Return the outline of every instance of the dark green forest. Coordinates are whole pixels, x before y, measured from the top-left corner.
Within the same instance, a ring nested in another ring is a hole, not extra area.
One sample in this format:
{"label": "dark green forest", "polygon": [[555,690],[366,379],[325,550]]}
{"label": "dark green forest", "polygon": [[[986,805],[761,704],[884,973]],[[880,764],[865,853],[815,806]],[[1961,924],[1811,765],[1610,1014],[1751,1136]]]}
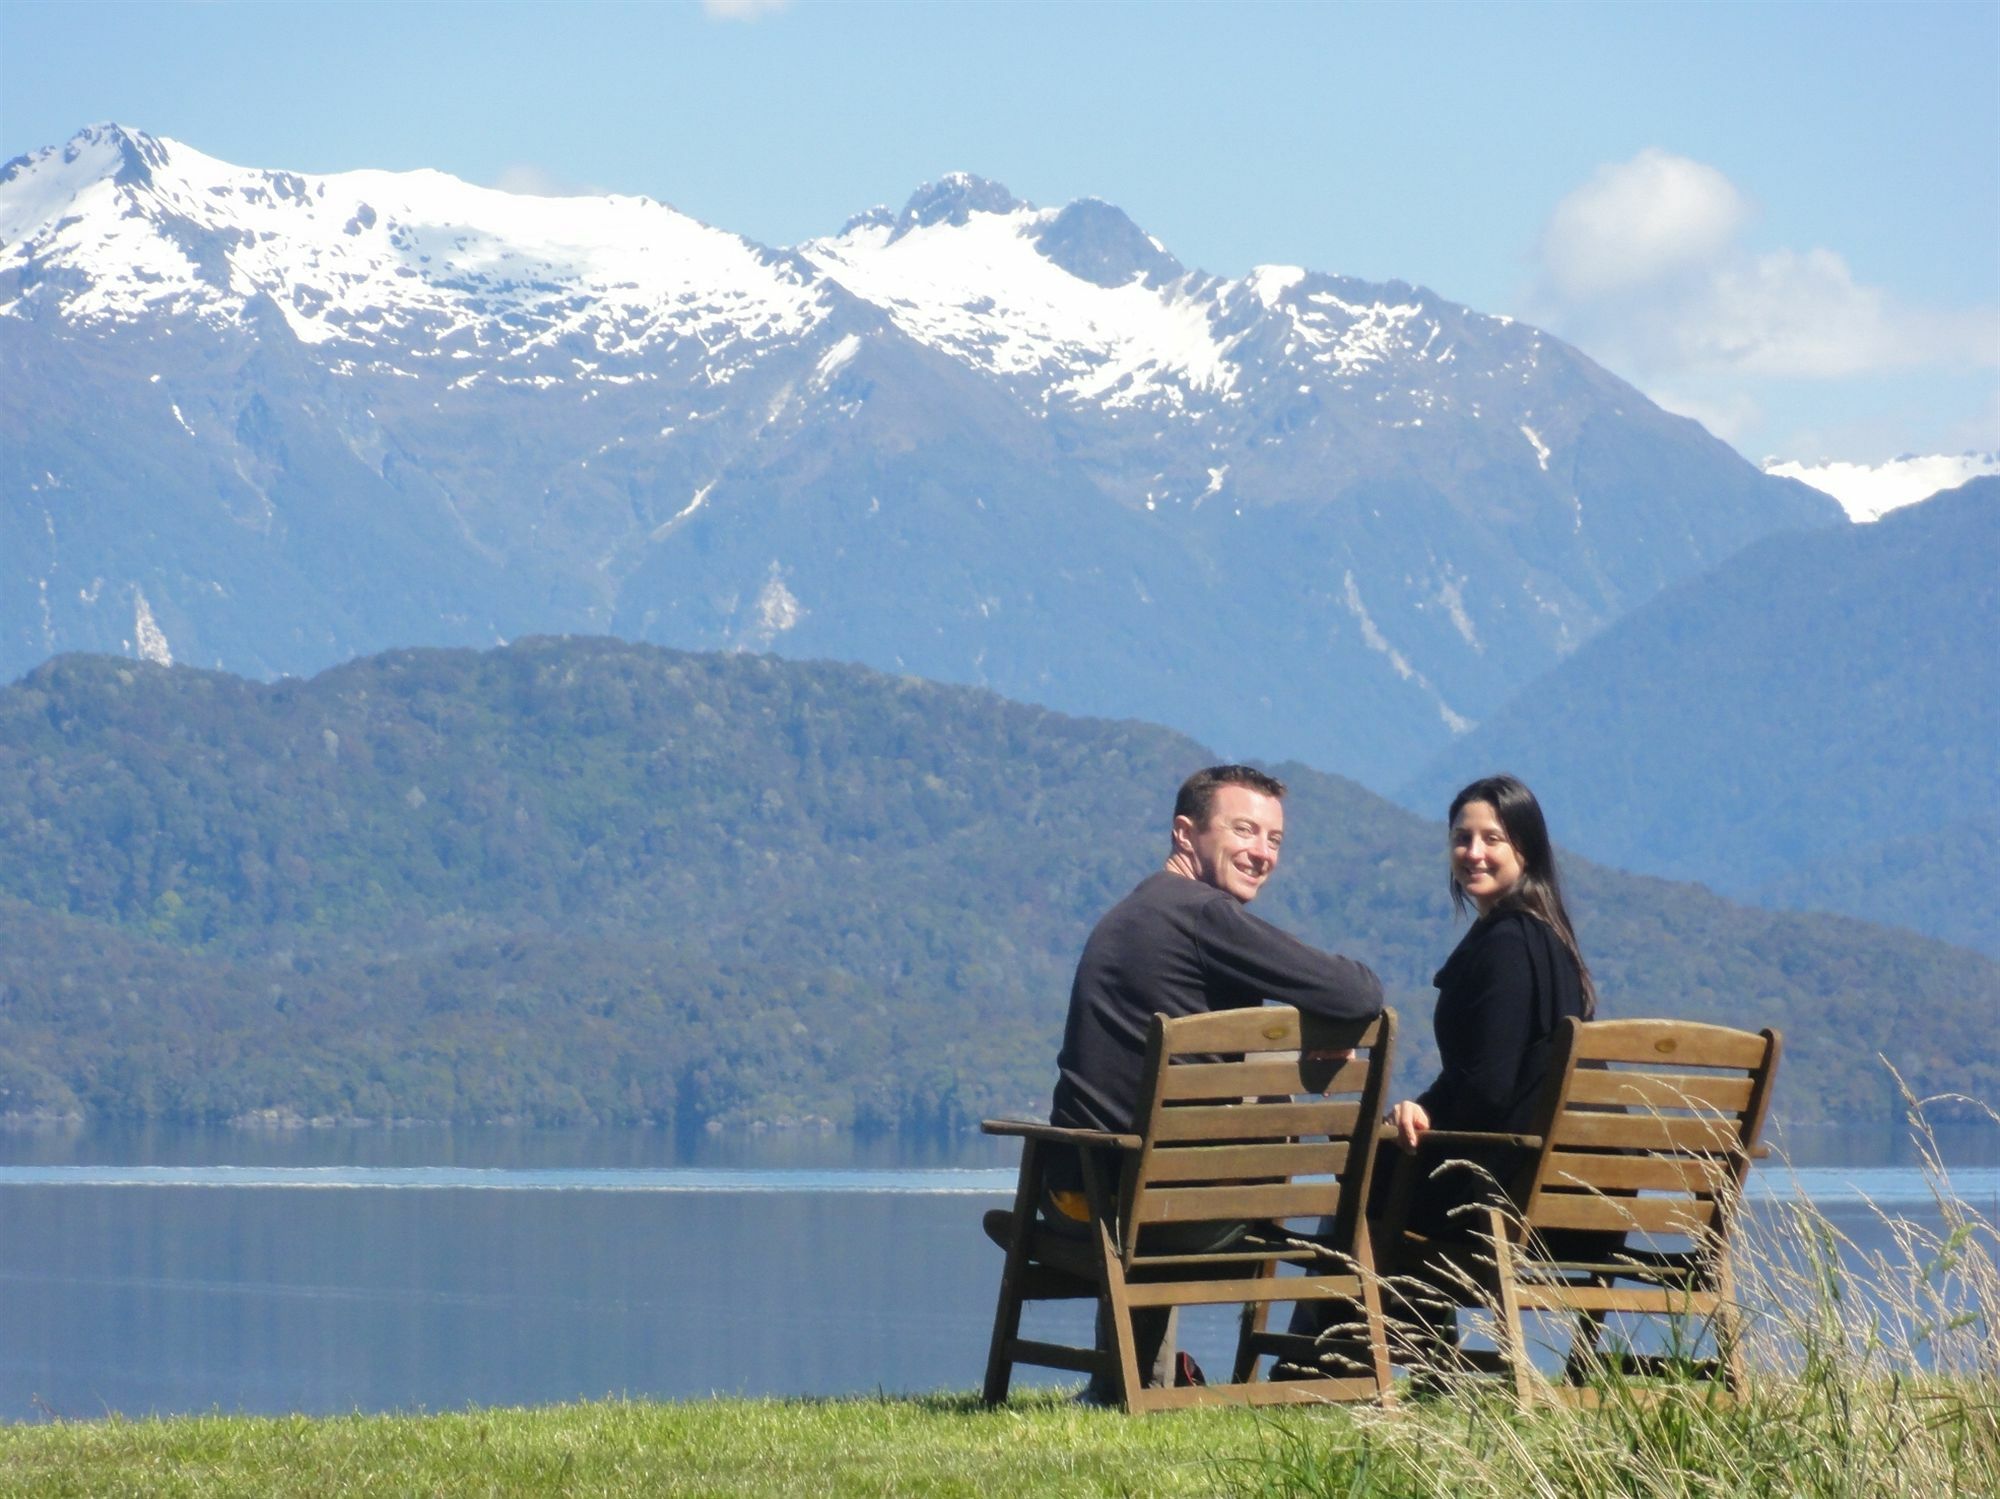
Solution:
{"label": "dark green forest", "polygon": [[[61,657],[0,692],[0,1113],[208,1121],[425,1120],[934,1129],[1045,1107],[1071,967],[1092,919],[1161,860],[1173,788],[1209,755],[1179,734],[1139,723],[1077,719],[961,689],[834,664],[677,652],[598,639],[529,639],[498,651],[400,651],[277,684],[103,657]],[[2000,1098],[2000,964],[1889,927],[1739,907],[1697,888],[1571,862],[1567,869],[1607,1015],[1668,1014],[1786,1029],[1779,1112],[1794,1121],[1898,1117],[1885,1054],[1918,1089]],[[1445,896],[1442,829],[1341,779],[1292,765],[1285,862],[1258,912],[1376,967],[1405,1017],[1404,1081],[1427,1080],[1429,976],[1457,937]]]}

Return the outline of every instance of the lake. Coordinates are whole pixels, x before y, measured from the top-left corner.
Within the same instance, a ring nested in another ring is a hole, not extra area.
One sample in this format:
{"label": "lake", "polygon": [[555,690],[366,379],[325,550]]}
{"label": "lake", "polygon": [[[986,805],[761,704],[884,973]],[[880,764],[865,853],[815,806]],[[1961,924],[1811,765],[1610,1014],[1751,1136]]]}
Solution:
{"label": "lake", "polygon": [[[1000,1261],[977,1220],[1011,1193],[1013,1145],[981,1139],[863,1142],[824,1136],[706,1137],[686,1142],[648,1131],[339,1130],[274,1133],[156,1128],[0,1134],[0,1421],[213,1410],[318,1413],[540,1403],[609,1396],[817,1395],[975,1388],[981,1376]],[[1905,1139],[1884,1132],[1798,1131],[1780,1142],[1792,1161],[1761,1167],[1753,1179],[1764,1201],[1802,1190],[1860,1238],[1871,1236],[1865,1198],[1919,1215],[1930,1196]],[[1940,1136],[1958,1193],[1992,1219],[2000,1196],[2000,1131],[1966,1127]],[[1226,1365],[1233,1324],[1213,1315],[1191,1321],[1185,1339],[1204,1362]],[[1083,1337],[1086,1313],[1073,1306],[1043,1330]]]}

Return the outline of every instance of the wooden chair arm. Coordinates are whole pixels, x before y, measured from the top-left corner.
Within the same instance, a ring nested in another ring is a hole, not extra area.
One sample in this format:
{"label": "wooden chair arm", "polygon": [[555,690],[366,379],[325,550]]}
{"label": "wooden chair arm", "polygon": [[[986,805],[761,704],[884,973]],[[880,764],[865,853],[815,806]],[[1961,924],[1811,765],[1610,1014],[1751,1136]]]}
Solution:
{"label": "wooden chair arm", "polygon": [[[1424,1132],[1419,1139],[1419,1149],[1432,1145],[1465,1147],[1500,1146],[1527,1149],[1538,1149],[1544,1141],[1539,1135],[1433,1129]],[[1761,1161],[1769,1158],[1773,1152],[1768,1144],[1761,1142],[1748,1153],[1751,1161]],[[1399,1140],[1399,1134],[1393,1125],[1383,1124],[1379,1129],[1377,1138],[1384,1143]]]}
{"label": "wooden chair arm", "polygon": [[[1429,1129],[1420,1134],[1417,1150],[1432,1146],[1461,1148],[1502,1147],[1537,1149],[1544,1143],[1541,1135],[1442,1129]],[[1378,1139],[1385,1142],[1398,1141],[1399,1133],[1393,1126],[1385,1124],[1379,1130]]]}
{"label": "wooden chair arm", "polygon": [[989,1135],[1030,1139],[1045,1143],[1062,1144],[1080,1147],[1137,1150],[1142,1142],[1138,1136],[1086,1129],[1059,1127],[1039,1122],[1007,1119],[988,1119],[981,1122],[981,1131]]}

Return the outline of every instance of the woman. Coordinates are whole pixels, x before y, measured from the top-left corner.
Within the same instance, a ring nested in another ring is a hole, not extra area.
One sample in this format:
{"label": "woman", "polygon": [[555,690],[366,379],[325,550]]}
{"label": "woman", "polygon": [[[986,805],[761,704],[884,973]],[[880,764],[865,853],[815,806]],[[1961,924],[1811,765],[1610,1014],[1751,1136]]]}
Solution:
{"label": "woman", "polygon": [[[1592,1018],[1596,997],[1566,910],[1543,815],[1534,796],[1519,779],[1502,774],[1473,782],[1456,796],[1450,806],[1450,889],[1456,910],[1476,909],[1478,917],[1433,980],[1439,991],[1433,1027],[1444,1068],[1419,1098],[1397,1102],[1390,1114],[1404,1145],[1413,1150],[1430,1128],[1521,1134],[1532,1121],[1559,1023],[1568,1016]],[[1518,1150],[1452,1148],[1448,1158],[1470,1164],[1428,1174],[1441,1158],[1433,1151],[1416,1160],[1378,1157],[1369,1216],[1378,1217],[1397,1192],[1395,1179],[1405,1170],[1427,1173],[1413,1184],[1405,1226],[1430,1239],[1467,1238],[1485,1229],[1473,1214],[1453,1211],[1491,1200],[1494,1185],[1520,1164]],[[1420,1299],[1402,1301],[1398,1314],[1439,1334],[1452,1322],[1449,1309],[1426,1310]],[[1320,1332],[1316,1308],[1303,1302],[1295,1308],[1289,1331],[1310,1337]],[[1398,1242],[1377,1235],[1378,1265],[1385,1274],[1398,1274]],[[1301,1378],[1299,1366],[1280,1363],[1272,1378]]]}
{"label": "woman", "polygon": [[[1517,778],[1501,774],[1476,781],[1458,793],[1450,807],[1450,888],[1455,909],[1475,908],[1478,917],[1433,980],[1439,992],[1433,1023],[1443,1071],[1422,1095],[1396,1104],[1390,1116],[1404,1145],[1414,1150],[1429,1128],[1519,1133],[1530,1126],[1561,1020],[1594,1016],[1595,992],[1569,919],[1543,814],[1533,794]],[[1464,1235],[1475,1228],[1452,1210],[1486,1199],[1489,1187],[1481,1171],[1458,1169],[1429,1176],[1416,1186],[1407,1223],[1425,1236]],[[1464,1154],[1487,1174],[1502,1178],[1518,1161],[1503,1151]]]}

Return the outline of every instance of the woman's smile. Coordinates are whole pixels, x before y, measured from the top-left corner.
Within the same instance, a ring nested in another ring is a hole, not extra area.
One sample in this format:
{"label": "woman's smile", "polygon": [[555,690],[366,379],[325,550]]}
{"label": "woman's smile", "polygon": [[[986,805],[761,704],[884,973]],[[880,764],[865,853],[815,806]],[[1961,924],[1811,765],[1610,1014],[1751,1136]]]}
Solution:
{"label": "woman's smile", "polygon": [[1520,855],[1509,839],[1493,805],[1483,801],[1469,801],[1461,809],[1451,828],[1451,858],[1455,882],[1483,915],[1515,886],[1524,871]]}

